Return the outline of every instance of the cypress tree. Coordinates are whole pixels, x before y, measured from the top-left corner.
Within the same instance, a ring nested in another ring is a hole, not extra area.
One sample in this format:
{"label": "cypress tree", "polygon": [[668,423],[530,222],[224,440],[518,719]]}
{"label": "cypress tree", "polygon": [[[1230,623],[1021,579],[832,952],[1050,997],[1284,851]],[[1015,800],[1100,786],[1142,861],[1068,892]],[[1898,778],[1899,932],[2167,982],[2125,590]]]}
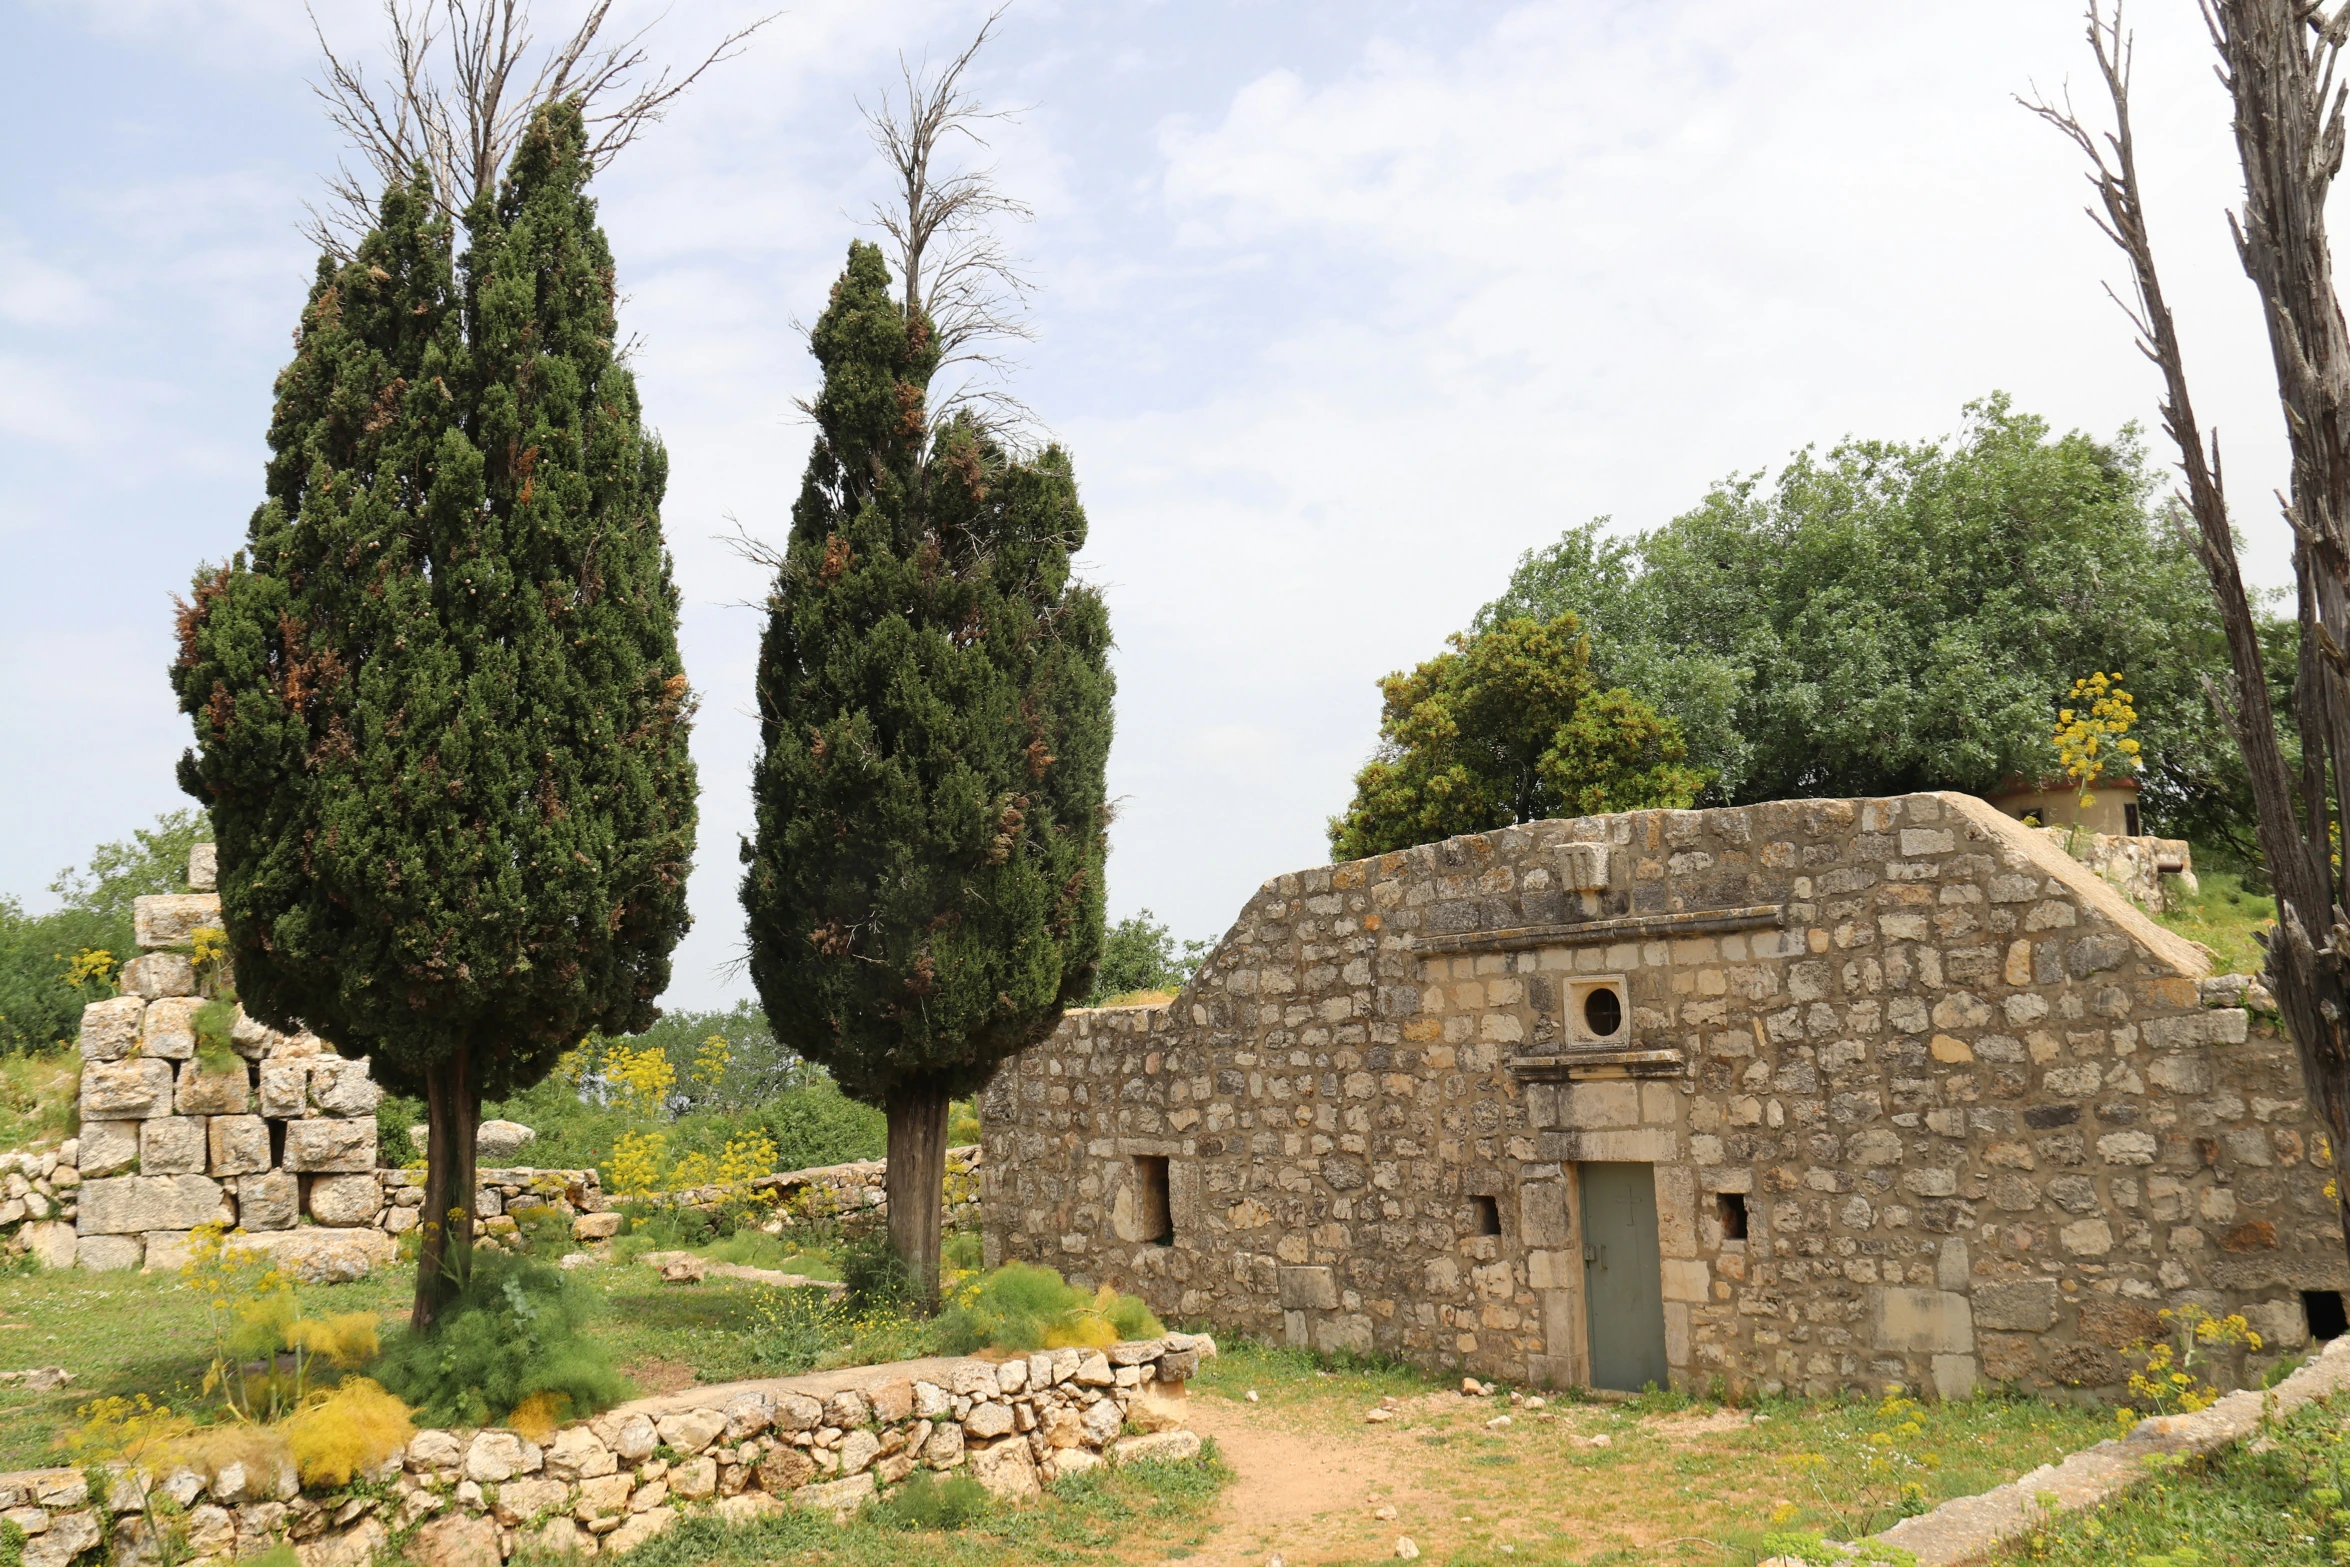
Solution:
{"label": "cypress tree", "polygon": [[614,266],[584,189],[590,170],[578,107],[552,103],[537,112],[498,191],[466,212],[463,258],[422,174],[384,195],[376,228],[341,267],[322,259],[277,396],[264,500],[236,559],[197,575],[172,679],[197,741],[180,766],[181,785],[214,813],[223,909],[240,996],[249,1013],[279,1028],[306,1024],[430,1107],[429,1173],[414,1322],[422,1328],[464,1269],[471,1241],[475,1135],[481,1101],[528,1087],[589,1030],[630,1031],[651,1023],[681,933],[695,818],[687,685],[676,646],[677,599],[658,523],[666,457],[642,424],[632,376],[614,357]]}
{"label": "cypress tree", "polygon": [[1069,460],[1057,447],[1022,459],[966,417],[929,432],[924,399],[939,353],[927,313],[894,302],[881,252],[857,243],[811,338],[824,383],[813,409],[818,431],[771,599],[757,677],[764,751],[755,771],[757,839],[743,848],[751,972],[778,1036],[831,1070],[845,1091],[888,1114],[890,1239],[924,1295],[935,1296],[948,1101],[981,1088],[1002,1059],[1040,1039],[1088,992],[1101,949],[1112,682],[1106,606],[1070,572],[1087,530]]}

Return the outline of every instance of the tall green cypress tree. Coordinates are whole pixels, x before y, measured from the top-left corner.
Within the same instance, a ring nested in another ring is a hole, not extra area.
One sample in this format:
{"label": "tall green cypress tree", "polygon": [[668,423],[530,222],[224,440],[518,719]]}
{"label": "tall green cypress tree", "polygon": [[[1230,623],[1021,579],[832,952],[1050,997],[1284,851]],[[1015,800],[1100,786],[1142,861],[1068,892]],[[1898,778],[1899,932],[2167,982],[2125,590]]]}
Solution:
{"label": "tall green cypress tree", "polygon": [[857,243],[811,338],[825,381],[813,409],[818,430],[771,603],[757,676],[764,750],[754,778],[758,831],[744,853],[751,972],[779,1037],[830,1069],[847,1092],[887,1112],[891,1240],[925,1294],[935,1294],[948,1100],[981,1087],[1003,1059],[1041,1038],[1087,993],[1101,950],[1112,686],[1106,607],[1070,570],[1087,530],[1069,460],[1057,447],[1022,460],[964,418],[928,435],[924,397],[938,354],[928,315],[893,301],[881,252]]}
{"label": "tall green cypress tree", "polygon": [[265,495],[237,559],[197,575],[172,680],[197,733],[180,782],[214,813],[223,908],[241,1000],[265,1023],[310,1026],[429,1104],[427,1217],[414,1321],[427,1326],[470,1248],[479,1104],[534,1083],[589,1030],[630,1031],[651,1023],[681,934],[696,813],[687,685],[676,646],[677,599],[658,520],[666,457],[642,424],[632,376],[614,357],[614,264],[583,189],[591,172],[577,106],[555,103],[538,111],[497,194],[466,213],[463,261],[422,177],[385,194],[378,225],[343,267],[322,260],[290,364],[279,379]]}

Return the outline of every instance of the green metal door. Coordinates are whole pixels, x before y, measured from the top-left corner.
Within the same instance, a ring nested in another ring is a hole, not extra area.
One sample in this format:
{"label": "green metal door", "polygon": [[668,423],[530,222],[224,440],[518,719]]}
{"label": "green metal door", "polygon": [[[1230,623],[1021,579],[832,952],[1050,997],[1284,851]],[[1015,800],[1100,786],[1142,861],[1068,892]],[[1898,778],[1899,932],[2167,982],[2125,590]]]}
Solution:
{"label": "green metal door", "polygon": [[1585,1265],[1585,1298],[1591,1386],[1636,1392],[1652,1383],[1662,1388],[1668,1381],[1661,1293],[1661,1273],[1653,1166],[1646,1163],[1587,1163],[1579,1166]]}

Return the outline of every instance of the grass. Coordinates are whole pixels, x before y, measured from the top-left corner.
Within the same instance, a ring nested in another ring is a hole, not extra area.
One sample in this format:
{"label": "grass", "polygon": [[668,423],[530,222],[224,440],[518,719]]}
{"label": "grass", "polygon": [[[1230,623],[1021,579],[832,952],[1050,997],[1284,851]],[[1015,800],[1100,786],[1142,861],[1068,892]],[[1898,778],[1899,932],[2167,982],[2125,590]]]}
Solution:
{"label": "grass", "polygon": [[2350,1550],[2350,1514],[2340,1513],[2346,1493],[2344,1407],[2308,1404],[2273,1424],[2261,1438],[2210,1458],[2156,1468],[2149,1480],[2104,1507],[2052,1519],[2003,1553],[2001,1561],[2063,1567],[2310,1567],[2342,1561]]}
{"label": "grass", "polygon": [[2240,873],[2215,869],[2198,873],[2199,893],[2175,900],[2177,906],[2155,917],[2161,925],[2175,933],[2201,944],[2214,953],[2214,973],[2259,973],[2265,956],[2253,938],[2255,931],[2273,927],[2277,919],[2275,897],[2245,891]]}

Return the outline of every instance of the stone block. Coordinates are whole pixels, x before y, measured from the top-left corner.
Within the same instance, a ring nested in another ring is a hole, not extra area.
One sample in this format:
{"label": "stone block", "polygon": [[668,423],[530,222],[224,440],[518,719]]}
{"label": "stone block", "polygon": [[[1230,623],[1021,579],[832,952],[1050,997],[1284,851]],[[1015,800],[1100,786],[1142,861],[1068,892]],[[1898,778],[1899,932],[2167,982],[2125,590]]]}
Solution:
{"label": "stone block", "polygon": [[83,1234],[77,1238],[76,1266],[89,1271],[124,1271],[139,1268],[143,1258],[143,1240],[137,1235]]}
{"label": "stone block", "polygon": [[174,1085],[172,1067],[168,1061],[135,1058],[87,1064],[81,1075],[80,1115],[85,1124],[95,1120],[143,1119],[172,1112]]}
{"label": "stone block", "polygon": [[2059,1243],[2068,1254],[2083,1257],[2100,1257],[2110,1253],[2114,1244],[2110,1225],[2103,1218],[2091,1218],[2077,1221],[2062,1227],[2058,1234]]}
{"label": "stone block", "polygon": [[84,1182],[79,1201],[79,1227],[83,1235],[139,1235],[158,1230],[185,1230],[224,1218],[221,1185],[205,1175],[187,1174],[170,1176],[118,1176]]}
{"label": "stone block", "polygon": [[246,1234],[238,1244],[273,1258],[279,1267],[302,1282],[328,1284],[354,1281],[395,1262],[398,1245],[387,1232],[369,1227],[338,1229],[302,1227]]}
{"label": "stone block", "polygon": [[197,928],[220,928],[222,919],[218,894],[201,893],[197,894],[144,896],[133,900],[134,939],[142,949],[187,946]]}
{"label": "stone block", "polygon": [[318,1174],[309,1183],[308,1205],[311,1217],[318,1225],[337,1228],[371,1224],[383,1204],[381,1188],[375,1173]]}
{"label": "stone block", "polygon": [[1608,851],[1606,845],[1595,843],[1573,843],[1562,846],[1556,853],[1560,881],[1563,888],[1570,891],[1604,891],[1608,885]]}
{"label": "stone block", "polygon": [[1868,1290],[1871,1347],[1882,1352],[1971,1354],[1974,1349],[1972,1311],[1966,1296],[1949,1291],[1887,1287]]}
{"label": "stone block", "polygon": [[141,955],[123,966],[119,984],[126,995],[152,1000],[168,997],[185,997],[193,995],[196,987],[193,966],[188,956],[174,952],[154,952]]}
{"label": "stone block", "polygon": [[373,1119],[310,1119],[287,1123],[282,1168],[303,1173],[359,1173],[373,1170],[376,1162],[376,1127]]}
{"label": "stone block", "polygon": [[[478,1123],[476,1137],[477,1160],[494,1167],[511,1164],[536,1137],[534,1128],[509,1120],[492,1119]],[[329,1110],[335,1114],[361,1113],[348,1110]],[[372,1113],[375,1105],[371,1100],[366,1107],[366,1113]],[[319,1095],[314,1081],[313,1096]]]}
{"label": "stone block", "polygon": [[1985,1330],[2043,1332],[2054,1325],[2058,1301],[2058,1286],[2048,1279],[1977,1284],[1972,1291],[1974,1323]]}
{"label": "stone block", "polygon": [[136,995],[126,995],[86,1005],[83,1010],[79,1040],[80,1055],[86,1063],[116,1062],[131,1054],[136,1045],[146,1004],[144,999]]}
{"label": "stone block", "polygon": [[252,1096],[246,1065],[239,1059],[226,1071],[208,1071],[201,1062],[192,1060],[181,1064],[174,1101],[181,1115],[241,1115],[251,1112]]}
{"label": "stone block", "polygon": [[877,1495],[877,1482],[870,1471],[838,1480],[803,1486],[793,1494],[792,1500],[804,1510],[830,1513],[842,1521]]}
{"label": "stone block", "polygon": [[206,1122],[202,1119],[183,1116],[161,1116],[139,1122],[139,1170],[142,1175],[157,1176],[206,1173],[208,1161]]}
{"label": "stone block", "polygon": [[2309,1345],[2310,1336],[2306,1313],[2300,1300],[2284,1299],[2258,1303],[2245,1307],[2242,1313],[2263,1341],[2264,1349],[2271,1353],[2300,1351]]}
{"label": "stone block", "polygon": [[1640,1125],[1639,1084],[1629,1081],[1571,1083],[1560,1091],[1558,1111],[1558,1129],[1564,1131],[1592,1131],[1634,1127]]}
{"label": "stone block", "polygon": [[1978,1378],[1976,1358],[1972,1355],[1939,1354],[1932,1356],[1931,1371],[1936,1397],[1945,1400],[1959,1400],[1971,1397],[1976,1389]]}
{"label": "stone block", "polygon": [[1339,1301],[1333,1270],[1327,1267],[1291,1266],[1279,1268],[1278,1289],[1281,1307],[1286,1311],[1326,1310],[1337,1308]]}
{"label": "stone block", "polygon": [[299,1179],[288,1171],[264,1169],[260,1172],[243,1176],[236,1183],[240,1227],[249,1232],[288,1230],[294,1227],[298,1216],[300,1196]]}
{"label": "stone block", "polygon": [[186,1231],[155,1231],[143,1236],[144,1248],[143,1271],[151,1273],[179,1273],[191,1259],[189,1243],[190,1233]]}
{"label": "stone block", "polygon": [[1519,1223],[1522,1244],[1528,1247],[1565,1247],[1571,1244],[1572,1230],[1568,1215],[1566,1186],[1561,1181],[1544,1181],[1524,1184],[1519,1190]]}
{"label": "stone block", "polygon": [[1004,1501],[1025,1501],[1041,1494],[1041,1482],[1030,1447],[1024,1439],[1016,1437],[969,1450],[969,1472],[992,1496]]}
{"label": "stone block", "polygon": [[610,1240],[618,1234],[623,1216],[616,1212],[580,1214],[574,1219],[572,1229],[574,1240],[585,1243]]}
{"label": "stone block", "polygon": [[206,1004],[202,998],[190,994],[157,1000],[149,1005],[142,1020],[139,1053],[146,1056],[184,1063],[195,1056],[197,1045],[194,1029],[194,1015]]}
{"label": "stone block", "polygon": [[107,1176],[130,1170],[139,1159],[139,1120],[84,1120],[81,1126],[77,1152],[79,1173],[86,1179]]}
{"label": "stone block", "polygon": [[20,1233],[28,1252],[39,1266],[49,1269],[71,1268],[77,1260],[77,1235],[73,1224],[57,1219],[26,1224]]}
{"label": "stone block", "polygon": [[336,1056],[322,1055],[311,1060],[308,1077],[309,1103],[326,1116],[347,1117],[373,1115],[382,1097],[381,1089],[371,1079],[368,1062],[363,1059],[346,1059]]}
{"label": "stone block", "polygon": [[1669,1302],[1701,1303],[1709,1298],[1710,1270],[1704,1261],[1666,1259],[1661,1263],[1663,1299]]}
{"label": "stone block", "polygon": [[267,1171],[271,1162],[271,1141],[267,1124],[261,1117],[250,1115],[227,1115],[212,1118],[207,1122],[208,1172],[216,1177],[241,1176]]}
{"label": "stone block", "polygon": [[266,1118],[281,1120],[299,1119],[309,1114],[308,1091],[309,1061],[300,1059],[286,1060],[270,1059],[261,1064],[259,1074],[259,1111]]}
{"label": "stone block", "polygon": [[217,843],[207,842],[191,845],[187,870],[187,884],[193,893],[211,893],[217,890]]}
{"label": "stone block", "polygon": [[459,1511],[431,1520],[416,1531],[406,1554],[418,1567],[501,1567],[499,1527],[489,1518]]}

